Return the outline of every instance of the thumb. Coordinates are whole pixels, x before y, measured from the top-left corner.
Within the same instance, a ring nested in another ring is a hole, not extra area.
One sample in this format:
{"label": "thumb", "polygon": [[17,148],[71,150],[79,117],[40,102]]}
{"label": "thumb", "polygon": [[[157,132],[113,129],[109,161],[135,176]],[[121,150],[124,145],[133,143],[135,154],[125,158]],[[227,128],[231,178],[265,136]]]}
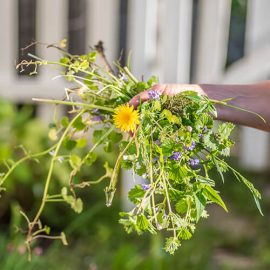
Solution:
{"label": "thumb", "polygon": [[154,85],[149,89],[142,92],[135,96],[129,101],[129,105],[133,106],[136,109],[140,103],[142,103],[150,99],[149,95],[149,91],[154,91],[160,93],[158,94],[162,94],[165,90],[166,89],[165,85],[155,84],[157,85]]}
{"label": "thumb", "polygon": [[146,90],[142,92],[135,96],[130,100],[128,104],[134,107],[134,109],[136,109],[140,103],[147,101],[149,99],[148,92],[150,90]]}

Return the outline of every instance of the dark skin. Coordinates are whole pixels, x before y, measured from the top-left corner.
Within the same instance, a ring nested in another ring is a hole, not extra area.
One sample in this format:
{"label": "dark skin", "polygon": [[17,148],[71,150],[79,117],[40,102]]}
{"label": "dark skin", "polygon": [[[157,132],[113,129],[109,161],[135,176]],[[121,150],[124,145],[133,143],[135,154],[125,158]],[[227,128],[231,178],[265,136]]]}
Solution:
{"label": "dark skin", "polygon": [[[261,119],[253,114],[228,107],[220,105],[217,105],[218,116],[217,119],[224,121],[232,122],[236,124],[247,126],[270,132],[270,80],[253,84],[229,85],[207,84],[156,84],[150,89],[157,91],[162,94],[173,96],[183,91],[192,90],[197,92],[202,95],[206,95],[211,99],[217,100],[219,101],[232,98],[232,100],[228,101],[228,104],[257,113],[265,119],[265,122]],[[149,89],[130,99],[129,105],[133,105],[135,109],[141,101],[143,102],[149,99],[148,94]]]}

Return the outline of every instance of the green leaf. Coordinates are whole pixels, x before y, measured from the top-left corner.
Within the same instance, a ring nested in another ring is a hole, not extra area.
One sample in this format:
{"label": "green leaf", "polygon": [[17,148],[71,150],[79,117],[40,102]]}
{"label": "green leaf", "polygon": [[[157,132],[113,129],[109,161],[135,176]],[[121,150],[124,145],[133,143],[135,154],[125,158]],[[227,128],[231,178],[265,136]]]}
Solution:
{"label": "green leaf", "polygon": [[91,166],[96,160],[97,159],[97,155],[93,152],[91,152],[87,154],[87,159],[86,157],[85,163],[87,166]]}
{"label": "green leaf", "polygon": [[58,139],[57,130],[58,129],[52,128],[49,130],[48,136],[50,140],[55,141]]}
{"label": "green leaf", "polygon": [[138,229],[142,231],[146,231],[147,230],[149,226],[149,222],[145,216],[143,215],[138,215],[137,218],[137,223],[136,223],[138,227]]}
{"label": "green leaf", "polygon": [[220,124],[218,128],[218,132],[220,136],[220,139],[223,140],[228,138],[235,126],[234,124],[230,123],[223,123],[221,124]]}
{"label": "green leaf", "polygon": [[171,113],[172,112],[166,109],[164,109],[161,114],[161,116],[163,116],[167,118],[170,123],[180,124],[180,121],[177,116],[176,116]]}
{"label": "green leaf", "polygon": [[96,52],[94,51],[93,50],[92,52],[88,53],[87,57],[88,56],[90,62],[94,62],[96,58]]}
{"label": "green leaf", "polygon": [[76,213],[81,213],[83,209],[83,203],[81,199],[80,198],[76,198],[71,195],[67,195],[67,188],[65,187],[63,187],[61,191],[61,194],[63,198],[71,207]]}
{"label": "green leaf", "polygon": [[213,202],[218,204],[219,205],[227,212],[228,212],[228,210],[225,204],[219,195],[216,190],[214,190],[211,186],[205,185],[204,190],[203,188],[203,193],[207,198],[209,200]]}
{"label": "green leaf", "polygon": [[192,236],[191,232],[186,228],[182,228],[179,233],[178,235],[181,239],[185,240],[189,240]]}
{"label": "green leaf", "polygon": [[182,214],[186,213],[187,209],[188,209],[188,205],[186,200],[185,199],[181,199],[183,200],[178,201],[175,206],[175,210],[179,213]]}
{"label": "green leaf", "polygon": [[213,134],[209,132],[210,133],[205,134],[204,137],[204,145],[212,150],[216,150],[217,149],[217,145],[214,139]]}
{"label": "green leaf", "polygon": [[81,138],[77,140],[76,141],[77,146],[76,144],[76,146],[79,148],[84,148],[87,144],[87,139],[85,138]]}
{"label": "green leaf", "polygon": [[198,182],[212,186],[215,186],[215,181],[209,178],[201,176],[202,175],[198,175],[197,174],[196,179]]}
{"label": "green leaf", "polygon": [[162,110],[161,109],[161,104],[159,100],[155,100],[153,103],[153,110],[158,111]]}
{"label": "green leaf", "polygon": [[79,156],[75,154],[71,154],[69,160],[69,162],[72,168],[78,170],[80,169],[81,165],[81,158]]}
{"label": "green leaf", "polygon": [[49,226],[45,225],[44,228],[46,234],[49,235],[51,230],[51,228]]}
{"label": "green leaf", "polygon": [[[99,130],[95,130],[93,133],[93,142],[94,144],[98,142],[105,133],[110,129],[107,128],[106,128]],[[103,143],[102,141],[101,143]]]}
{"label": "green leaf", "polygon": [[71,204],[72,209],[77,213],[81,213],[83,209],[83,203],[81,199],[80,198],[76,198],[78,199],[74,200],[73,204]]}
{"label": "green leaf", "polygon": [[126,169],[128,170],[133,168],[133,162],[129,160],[122,160],[121,163],[121,168]]}
{"label": "green leaf", "polygon": [[178,239],[175,237],[168,237],[170,238],[166,238],[165,247],[164,246],[165,251],[171,254],[172,256],[174,253],[178,248],[181,244],[180,243],[179,239]]}
{"label": "green leaf", "polygon": [[104,148],[103,148],[105,152],[112,152],[114,150],[114,146],[111,141],[107,141],[104,146]]}
{"label": "green leaf", "polygon": [[77,118],[75,122],[74,122],[72,126],[78,131],[84,130],[86,126],[83,122],[82,116],[81,116]]}
{"label": "green leaf", "polygon": [[110,141],[114,144],[115,144],[121,141],[123,137],[123,136],[122,134],[115,131],[112,131],[108,137]]}
{"label": "green leaf", "polygon": [[264,216],[263,212],[262,211],[260,204],[259,199],[257,196],[253,194],[253,197],[256,205],[261,215]]}
{"label": "green leaf", "polygon": [[136,185],[135,187],[130,190],[128,194],[128,198],[129,198],[131,202],[135,203],[135,204],[141,201],[141,200],[144,196],[145,192],[140,185]]}
{"label": "green leaf", "polygon": [[60,59],[60,63],[63,64],[68,64],[69,62],[69,58],[65,57],[64,57]]}
{"label": "green leaf", "polygon": [[206,200],[202,193],[197,193],[197,195],[196,193],[194,197],[196,208],[196,221],[198,222],[202,214],[204,209],[205,209],[206,204]]}
{"label": "green leaf", "polygon": [[69,118],[66,116],[61,119],[61,124],[63,127],[67,127],[69,123]]}
{"label": "green leaf", "polygon": [[216,168],[218,173],[220,174],[223,184],[225,180],[224,178],[223,173],[226,167],[224,167],[226,163],[222,161],[221,162],[215,159],[215,158],[212,154],[212,160],[215,165]]}
{"label": "green leaf", "polygon": [[67,138],[66,138],[63,143],[63,144],[66,149],[66,150],[70,151],[74,149],[76,147],[77,143],[75,140],[71,140]]}

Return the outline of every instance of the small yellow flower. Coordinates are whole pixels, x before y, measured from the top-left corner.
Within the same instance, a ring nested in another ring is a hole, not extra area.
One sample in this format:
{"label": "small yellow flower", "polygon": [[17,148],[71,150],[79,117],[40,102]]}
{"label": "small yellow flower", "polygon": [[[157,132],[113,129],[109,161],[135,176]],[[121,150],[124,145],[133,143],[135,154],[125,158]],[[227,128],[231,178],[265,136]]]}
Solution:
{"label": "small yellow flower", "polygon": [[118,128],[122,131],[125,132],[130,132],[128,131],[134,132],[136,129],[136,127],[139,123],[139,112],[136,110],[134,110],[133,106],[130,106],[127,104],[123,105],[121,105],[116,108],[115,111],[115,115],[113,116],[115,125]]}

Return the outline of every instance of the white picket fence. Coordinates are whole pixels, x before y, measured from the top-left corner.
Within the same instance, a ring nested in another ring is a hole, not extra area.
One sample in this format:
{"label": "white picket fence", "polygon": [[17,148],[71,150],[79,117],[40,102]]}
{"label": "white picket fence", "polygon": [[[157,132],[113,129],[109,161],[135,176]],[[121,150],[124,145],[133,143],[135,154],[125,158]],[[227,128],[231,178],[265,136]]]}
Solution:
{"label": "white picket fence", "polygon": [[[198,25],[193,61],[195,72],[195,82],[200,83],[247,83],[267,79],[270,75],[270,23],[269,18],[270,0],[249,0],[246,24],[245,57],[233,64],[229,69],[225,69],[226,55],[227,57],[231,0],[198,0]],[[139,78],[143,73],[146,78],[152,74],[158,75],[161,82],[189,83],[190,77],[192,34],[193,0],[128,0],[127,41],[127,50],[132,52],[132,63],[133,71]],[[15,61],[17,56],[16,45],[18,41],[17,30],[17,0],[0,0],[0,36],[2,40],[0,44],[0,96],[19,102],[31,103],[31,97],[58,97],[63,95],[64,83],[61,81],[51,81],[55,71],[48,69],[42,72],[36,79],[18,78],[15,69]],[[104,40],[109,59],[118,59],[119,14],[120,0],[86,0],[87,23],[86,40],[87,45],[93,45],[99,40]],[[68,0],[36,0],[37,10],[37,41],[51,43],[58,42],[67,36],[67,20]],[[269,166],[268,158],[269,137],[267,133],[248,128],[241,128],[239,157],[243,165],[251,169],[263,170]],[[51,49],[39,48],[39,56],[46,58],[57,58],[57,53]],[[39,115],[45,119],[49,117],[47,105],[39,105]]]}

